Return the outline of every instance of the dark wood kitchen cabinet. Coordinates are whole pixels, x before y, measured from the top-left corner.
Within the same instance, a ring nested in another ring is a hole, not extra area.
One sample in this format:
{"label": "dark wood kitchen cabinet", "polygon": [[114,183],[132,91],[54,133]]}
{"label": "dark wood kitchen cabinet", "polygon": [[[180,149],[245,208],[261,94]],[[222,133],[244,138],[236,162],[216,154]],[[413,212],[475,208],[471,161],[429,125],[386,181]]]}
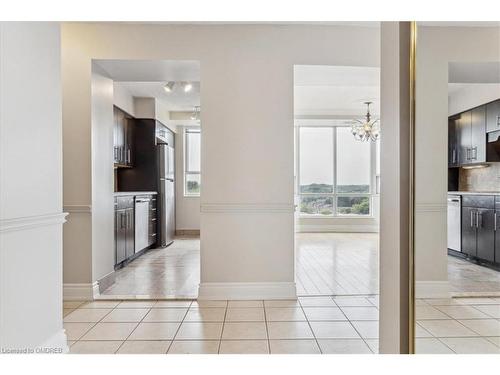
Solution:
{"label": "dark wood kitchen cabinet", "polygon": [[482,163],[486,162],[486,115],[485,106],[481,106],[468,111],[464,112],[457,116],[457,127],[456,137],[458,138],[459,162],[460,165],[465,165],[469,164]]}
{"label": "dark wood kitchen cabinet", "polygon": [[489,132],[496,131],[500,130],[500,98],[499,100],[486,104],[486,131]]}
{"label": "dark wood kitchen cabinet", "polygon": [[450,117],[448,123],[448,167],[459,167],[459,149],[458,132],[460,116],[456,117]]}
{"label": "dark wood kitchen cabinet", "polygon": [[116,106],[114,108],[114,129],[113,127],[114,148],[113,152],[114,158],[114,163],[116,167],[132,167],[133,147],[133,123],[134,119]]}
{"label": "dark wood kitchen cabinet", "polygon": [[118,265],[129,258],[133,256],[135,251],[134,246],[135,231],[134,214],[134,196],[115,197],[115,265]]}
{"label": "dark wood kitchen cabinet", "polygon": [[462,199],[462,232],[461,236],[462,244],[462,253],[472,257],[491,262],[495,261],[495,196],[486,196],[464,195]]}

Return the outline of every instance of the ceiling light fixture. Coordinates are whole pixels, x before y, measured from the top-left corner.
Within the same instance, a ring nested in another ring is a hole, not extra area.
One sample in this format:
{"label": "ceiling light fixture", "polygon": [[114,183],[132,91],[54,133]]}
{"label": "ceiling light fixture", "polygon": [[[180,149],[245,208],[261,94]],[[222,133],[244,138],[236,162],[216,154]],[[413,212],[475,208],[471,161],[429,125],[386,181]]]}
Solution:
{"label": "ceiling light fixture", "polygon": [[192,121],[193,120],[200,120],[200,113],[201,107],[199,106],[195,106],[193,109],[193,111],[190,117]]}
{"label": "ceiling light fixture", "polygon": [[356,140],[363,141],[375,141],[379,138],[380,134],[379,119],[371,121],[370,106],[371,102],[364,102],[367,106],[367,113],[364,120],[358,120],[356,119],[352,121],[352,126],[351,130]]}
{"label": "ceiling light fixture", "polygon": [[164,90],[168,93],[172,92],[174,88],[175,84],[175,82],[174,81],[170,81],[166,83],[164,87]]}
{"label": "ceiling light fixture", "polygon": [[189,92],[191,91],[193,87],[192,83],[188,82],[185,82],[184,85],[184,92]]}

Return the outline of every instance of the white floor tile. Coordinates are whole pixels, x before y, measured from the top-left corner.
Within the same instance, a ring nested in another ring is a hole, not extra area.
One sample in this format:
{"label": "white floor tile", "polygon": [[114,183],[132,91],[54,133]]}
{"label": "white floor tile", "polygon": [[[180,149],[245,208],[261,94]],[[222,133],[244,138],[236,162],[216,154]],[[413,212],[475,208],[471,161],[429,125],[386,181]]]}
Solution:
{"label": "white floor tile", "polygon": [[444,344],[436,338],[415,338],[415,354],[453,354],[454,352]]}
{"label": "white floor tile", "polygon": [[174,337],[178,329],[180,324],[175,322],[157,322],[153,323],[145,322],[141,322],[127,340],[172,340]]}
{"label": "white floor tile", "polygon": [[366,306],[368,307],[373,306],[372,304],[367,298],[363,297],[353,297],[349,296],[347,297],[335,297],[334,300],[337,305],[341,307],[361,307]]}
{"label": "white floor tile", "polygon": [[268,340],[234,340],[226,341],[222,340],[220,344],[219,354],[269,354],[268,344]]}
{"label": "white floor tile", "polygon": [[300,307],[270,307],[265,309],[266,317],[267,321],[271,322],[272,321],[306,321],[306,317]]}
{"label": "white floor tile", "polygon": [[269,339],[307,339],[314,338],[313,334],[307,322],[269,322],[267,323],[269,335]]}
{"label": "white floor tile", "polygon": [[224,340],[260,339],[267,339],[266,323],[262,322],[241,322],[237,323],[233,322],[227,322],[224,324],[222,338]]}
{"label": "white floor tile", "polygon": [[190,322],[223,322],[225,316],[226,308],[222,307],[202,307],[200,308],[190,308],[185,317],[183,321]]}
{"label": "white floor tile", "polygon": [[314,335],[317,339],[340,338],[361,338],[356,331],[349,322],[337,321],[332,322],[310,322]]}
{"label": "white floor tile", "polygon": [[372,352],[368,345],[361,339],[330,339],[326,340],[320,339],[318,342],[321,348],[323,354],[371,354]]}
{"label": "white floor tile", "polygon": [[95,301],[91,301],[83,303],[79,308],[85,308],[83,309],[94,308],[113,308],[117,306],[120,302],[121,301],[102,301],[99,300]]}
{"label": "white floor tile", "polygon": [[469,328],[481,336],[500,336],[500,321],[492,319],[478,319],[474,320],[459,320],[462,324]]}
{"label": "white floor tile", "polygon": [[420,325],[434,336],[437,337],[457,337],[478,336],[473,331],[465,327],[457,321],[453,320],[423,320],[418,322]]}
{"label": "white floor tile", "polygon": [[122,341],[78,341],[70,347],[70,353],[75,354],[114,354],[118,349],[122,343]]}
{"label": "white floor tile", "polygon": [[450,305],[452,306],[439,306],[438,309],[451,317],[455,319],[480,319],[489,318],[489,316],[471,306],[459,305],[461,306],[456,306]]}
{"label": "white floor tile", "polygon": [[144,318],[143,322],[181,322],[184,318],[187,312],[187,308],[152,308]]}
{"label": "white floor tile", "polygon": [[119,340],[123,341],[127,338],[137,325],[137,323],[98,323],[83,336],[81,340],[112,340]]}
{"label": "white floor tile", "polygon": [[139,322],[145,317],[149,310],[147,307],[142,309],[116,309],[112,311],[107,315],[103,318],[102,322]]}
{"label": "white floor tile", "polygon": [[108,314],[113,309],[105,309],[96,308],[92,309],[77,309],[72,312],[65,317],[64,317],[63,321],[68,323],[85,322],[98,322]]}
{"label": "white floor tile", "polygon": [[139,300],[135,301],[129,300],[131,301],[123,301],[115,307],[120,309],[123,308],[149,308],[153,307],[156,303],[156,301],[152,300],[145,300],[143,301]]}
{"label": "white floor tile", "polygon": [[270,350],[271,354],[320,354],[320,350],[315,340],[270,340]]}
{"label": "white floor tile", "polygon": [[377,339],[379,336],[379,328],[378,321],[351,321],[351,323],[356,329],[358,331],[362,338],[369,339]]}
{"label": "white floor tile", "polygon": [[168,350],[168,354],[218,354],[219,342],[218,340],[205,340],[203,341],[174,341]]}
{"label": "white floor tile", "polygon": [[342,310],[349,320],[379,320],[379,310],[375,307],[341,307]]}
{"label": "white floor tile", "polygon": [[227,307],[227,301],[225,300],[198,300],[192,302],[191,308],[211,307]]}
{"label": "white floor tile", "polygon": [[[420,306],[415,306],[416,318],[418,320],[439,319],[450,319],[450,317],[435,307],[428,305],[418,305]],[[444,306],[447,307],[449,306]]]}
{"label": "white floor tile", "polygon": [[175,338],[177,340],[219,340],[221,336],[223,323],[215,323],[205,322],[201,323],[191,322],[183,322]]}
{"label": "white floor tile", "polygon": [[63,323],[63,327],[65,330],[66,335],[68,340],[78,340],[86,333],[96,324],[94,323]]}
{"label": "white floor tile", "polygon": [[477,337],[478,338],[446,338],[440,339],[455,352],[458,354],[500,354],[500,347],[497,346],[485,339]]}
{"label": "white floor tile", "polygon": [[161,301],[157,301],[153,307],[156,308],[187,308],[191,306],[192,302],[191,300],[184,300],[186,301],[180,300],[159,300]]}
{"label": "white floor tile", "polygon": [[299,301],[302,306],[305,307],[337,307],[335,303],[331,297],[299,297]]}
{"label": "white floor tile", "polygon": [[264,308],[232,308],[230,307],[227,309],[225,321],[228,322],[236,322],[257,321],[264,321],[265,319]]}
{"label": "white floor tile", "polygon": [[343,312],[342,312],[340,308],[336,307],[303,307],[306,316],[309,321],[346,321],[347,319]]}
{"label": "white floor tile", "polygon": [[172,341],[125,341],[118,351],[117,354],[166,354],[171,342]]}
{"label": "white floor tile", "polygon": [[300,304],[298,300],[264,300],[264,305],[266,308],[271,307],[300,307]]}
{"label": "white floor tile", "polygon": [[474,305],[475,308],[492,318],[500,319],[500,304],[498,305]]}
{"label": "white floor tile", "polygon": [[234,301],[228,301],[228,306],[229,308],[234,307],[259,307],[263,307],[263,301],[261,300],[248,300],[236,301],[232,300]]}

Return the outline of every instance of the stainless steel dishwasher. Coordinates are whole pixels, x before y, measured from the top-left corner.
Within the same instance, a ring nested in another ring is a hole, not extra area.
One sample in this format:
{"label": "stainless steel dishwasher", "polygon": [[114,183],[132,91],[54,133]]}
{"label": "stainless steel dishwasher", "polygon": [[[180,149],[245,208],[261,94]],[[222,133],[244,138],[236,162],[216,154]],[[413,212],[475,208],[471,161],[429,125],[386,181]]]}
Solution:
{"label": "stainless steel dishwasher", "polygon": [[149,210],[150,202],[151,198],[147,197],[143,197],[137,196],[135,199],[135,253],[139,252],[148,246],[149,236],[148,232],[149,226]]}
{"label": "stainless steel dishwasher", "polygon": [[461,195],[449,195],[447,201],[447,244],[448,249],[454,250],[460,252],[461,252]]}

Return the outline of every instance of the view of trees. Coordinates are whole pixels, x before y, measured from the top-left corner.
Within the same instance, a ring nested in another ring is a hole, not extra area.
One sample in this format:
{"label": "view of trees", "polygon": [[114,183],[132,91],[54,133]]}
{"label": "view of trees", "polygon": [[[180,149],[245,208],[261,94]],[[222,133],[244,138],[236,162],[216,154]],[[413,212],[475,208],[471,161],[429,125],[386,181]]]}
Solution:
{"label": "view of trees", "polygon": [[[333,215],[333,201],[334,197],[330,195],[301,195],[300,212],[306,214]],[[370,215],[370,201],[369,197],[363,196],[339,196],[337,199],[337,215]],[[328,184],[321,184],[314,183],[307,185],[300,185],[300,193],[319,194],[329,194],[333,193],[333,186]],[[369,193],[369,185],[341,185],[337,187],[337,193]]]}

